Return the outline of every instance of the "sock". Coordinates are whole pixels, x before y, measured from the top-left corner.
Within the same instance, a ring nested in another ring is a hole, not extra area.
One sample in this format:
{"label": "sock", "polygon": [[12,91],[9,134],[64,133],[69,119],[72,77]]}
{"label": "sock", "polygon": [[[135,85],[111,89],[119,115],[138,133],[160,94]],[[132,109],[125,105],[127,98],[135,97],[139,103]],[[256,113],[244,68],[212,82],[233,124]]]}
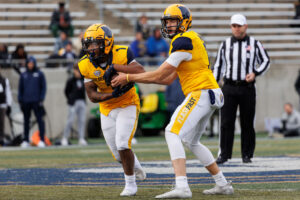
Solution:
{"label": "sock", "polygon": [[185,188],[189,187],[188,183],[187,178],[186,176],[177,176],[175,180],[176,180],[176,187],[181,188]]}
{"label": "sock", "polygon": [[222,187],[223,186],[224,186],[228,183],[222,172],[223,171],[219,171],[216,175],[212,175],[212,176],[214,179],[217,185]]}
{"label": "sock", "polygon": [[134,160],[135,158],[134,165],[134,169],[142,169],[142,167],[136,155],[134,153]]}
{"label": "sock", "polygon": [[125,187],[136,187],[136,180],[135,175],[130,175],[132,176],[124,174],[125,178]]}

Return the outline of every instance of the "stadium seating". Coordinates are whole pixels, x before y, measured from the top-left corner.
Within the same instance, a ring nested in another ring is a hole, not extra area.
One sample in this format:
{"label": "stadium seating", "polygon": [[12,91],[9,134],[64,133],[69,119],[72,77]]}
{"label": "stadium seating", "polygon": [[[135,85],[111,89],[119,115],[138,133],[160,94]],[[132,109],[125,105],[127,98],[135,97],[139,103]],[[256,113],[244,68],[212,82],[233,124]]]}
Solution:
{"label": "stadium seating", "polygon": [[[251,0],[246,3],[242,0],[190,0],[186,5],[192,10],[193,18],[193,30],[199,33],[205,42],[210,55],[215,55],[221,41],[230,36],[231,32],[229,25],[229,19],[231,15],[237,12],[243,13],[247,16],[249,25],[248,33],[258,39],[262,42],[272,58],[277,59],[290,59],[299,57],[300,45],[296,45],[300,40],[300,28],[291,28],[290,24],[300,24],[300,20],[293,20],[294,12],[294,0]],[[57,7],[57,3],[49,0],[16,0],[8,1],[0,0],[0,42],[7,44],[11,53],[14,50],[14,46],[18,43],[24,43],[26,51],[40,59],[46,58],[52,53],[54,41],[48,28],[52,11]],[[116,43],[128,45],[134,38],[133,28],[138,17],[142,15],[148,16],[150,24],[154,26],[160,26],[160,17],[165,7],[175,1],[169,0],[103,0],[103,5],[96,0],[73,0],[69,8],[75,28],[75,38],[85,28],[90,24],[104,22],[110,25],[113,29],[115,36]],[[100,7],[104,7],[104,19],[99,20],[99,11]],[[126,27],[124,24],[130,24]]]}
{"label": "stadium seating", "polygon": [[[215,56],[221,41],[230,36],[231,32],[229,25],[231,15],[235,13],[242,13],[247,17],[249,26],[248,33],[252,36],[261,41],[273,59],[289,59],[299,57],[300,46],[296,44],[300,42],[299,32],[300,28],[291,28],[290,25],[296,25],[300,24],[300,20],[293,20],[295,14],[294,7],[294,0],[263,0],[259,1],[255,0],[245,2],[241,0],[205,0],[201,1],[192,0],[185,4],[192,12],[193,18],[192,29],[200,34],[206,44],[210,56]],[[139,16],[145,15],[149,18],[148,23],[154,26],[159,27],[161,23],[160,18],[165,7],[173,2],[169,0],[160,1],[156,0],[144,0],[140,1],[132,0],[124,0],[117,3],[107,2],[104,6],[116,16],[128,20],[133,26]]]}

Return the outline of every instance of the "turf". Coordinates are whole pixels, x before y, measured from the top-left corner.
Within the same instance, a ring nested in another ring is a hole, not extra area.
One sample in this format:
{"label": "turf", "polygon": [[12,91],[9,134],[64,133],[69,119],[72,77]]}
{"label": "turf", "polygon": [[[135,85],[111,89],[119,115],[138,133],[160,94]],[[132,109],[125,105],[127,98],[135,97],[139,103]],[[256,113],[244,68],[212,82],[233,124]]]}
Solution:
{"label": "turf", "polygon": [[[102,163],[115,162],[102,138],[95,140],[89,140],[90,145],[86,147],[72,146],[66,148],[56,147],[41,149],[34,148],[26,150],[15,148],[0,148],[0,169],[17,168],[72,168],[99,167]],[[123,188],[119,186],[31,186],[12,185],[8,186],[0,186],[0,200],[13,200],[53,199],[57,200],[64,199],[94,199],[152,199],[155,195],[168,191],[171,186],[156,185],[154,186],[140,186],[137,196],[129,198],[120,198],[119,194]],[[300,199],[300,182],[268,183],[234,183],[235,193],[233,196],[205,196],[201,194],[202,190],[212,187],[213,185],[202,184],[192,185],[191,188],[193,192],[193,199],[247,199],[252,200],[266,199],[279,200]],[[272,139],[268,138],[263,133],[257,137],[255,156],[293,156],[300,157],[300,138],[282,139]],[[169,160],[169,155],[167,147],[163,137],[138,137],[138,144],[133,145],[134,150],[141,161],[165,160]],[[218,139],[209,139],[204,137],[202,143],[208,146],[216,157],[218,147]],[[233,152],[233,157],[240,158],[240,141],[238,136],[235,141]],[[190,160],[195,158],[187,150],[187,156]]]}

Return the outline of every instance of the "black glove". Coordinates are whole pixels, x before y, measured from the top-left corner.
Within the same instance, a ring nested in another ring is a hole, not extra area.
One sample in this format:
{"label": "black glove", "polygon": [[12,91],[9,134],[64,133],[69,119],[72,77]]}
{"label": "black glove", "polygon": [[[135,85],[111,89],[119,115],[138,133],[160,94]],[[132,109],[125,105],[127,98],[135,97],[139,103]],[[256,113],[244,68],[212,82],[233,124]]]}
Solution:
{"label": "black glove", "polygon": [[112,76],[116,74],[117,74],[117,72],[114,68],[114,65],[113,64],[109,66],[109,67],[105,72],[103,77],[107,86],[109,86],[111,84]]}
{"label": "black glove", "polygon": [[45,116],[46,115],[46,111],[44,107],[43,102],[39,102],[39,108],[41,115],[41,116]]}
{"label": "black glove", "polygon": [[11,110],[11,106],[7,106],[6,111],[6,115],[9,116],[10,116]]}
{"label": "black glove", "polygon": [[134,83],[128,83],[128,84],[122,87],[122,88],[119,86],[116,87],[112,93],[112,95],[114,98],[122,96],[124,94],[131,89],[134,85]]}

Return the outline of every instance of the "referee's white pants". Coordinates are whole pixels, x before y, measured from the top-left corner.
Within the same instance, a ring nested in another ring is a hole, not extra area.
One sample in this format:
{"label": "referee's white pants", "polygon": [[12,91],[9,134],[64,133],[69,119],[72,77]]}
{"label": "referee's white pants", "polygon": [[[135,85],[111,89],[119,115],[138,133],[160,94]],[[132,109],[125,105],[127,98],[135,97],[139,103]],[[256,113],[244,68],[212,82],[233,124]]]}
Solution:
{"label": "referee's white pants", "polygon": [[200,139],[207,125],[209,119],[213,113],[216,108],[222,107],[223,103],[223,96],[222,92],[220,88],[216,89],[212,89],[215,95],[215,103],[212,105],[208,92],[208,90],[203,90],[192,92],[188,94],[182,104],[178,106],[171,118],[170,122],[166,128],[166,134],[165,134],[169,149],[171,158],[171,160],[175,160],[181,158],[185,158],[185,154],[184,149],[182,143],[191,150],[204,166],[208,166],[214,162],[214,158],[210,151],[206,147],[200,143]]}
{"label": "referee's white pants", "polygon": [[118,151],[120,150],[131,149],[131,142],[136,130],[138,119],[139,111],[135,105],[131,105],[133,106],[128,106],[124,108],[118,108],[114,109],[110,112],[108,116],[101,114],[101,125],[103,133],[105,140],[115,159],[120,162],[121,160]]}

